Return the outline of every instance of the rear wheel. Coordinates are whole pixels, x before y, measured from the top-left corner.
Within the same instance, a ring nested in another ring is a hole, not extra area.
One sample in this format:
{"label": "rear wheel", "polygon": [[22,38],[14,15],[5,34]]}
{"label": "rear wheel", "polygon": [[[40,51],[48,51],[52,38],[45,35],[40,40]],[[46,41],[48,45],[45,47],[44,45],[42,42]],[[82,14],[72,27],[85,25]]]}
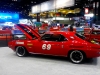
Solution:
{"label": "rear wheel", "polygon": [[80,51],[76,50],[72,51],[71,51],[69,55],[69,57],[71,61],[72,62],[76,64],[82,63],[84,61],[85,57],[84,53]]}
{"label": "rear wheel", "polygon": [[17,48],[16,46],[16,55],[20,57],[28,56],[27,55],[28,53],[26,49],[22,46],[18,46]]}

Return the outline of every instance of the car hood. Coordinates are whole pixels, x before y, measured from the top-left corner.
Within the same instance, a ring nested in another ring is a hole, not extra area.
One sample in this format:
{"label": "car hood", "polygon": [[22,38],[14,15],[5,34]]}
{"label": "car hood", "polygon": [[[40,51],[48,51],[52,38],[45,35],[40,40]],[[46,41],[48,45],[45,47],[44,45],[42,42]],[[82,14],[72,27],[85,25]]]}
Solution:
{"label": "car hood", "polygon": [[41,37],[38,32],[37,32],[29,26],[24,24],[18,24],[16,25],[15,25],[18,29],[22,31],[29,39],[32,39],[33,36],[37,36],[35,37],[40,38]]}

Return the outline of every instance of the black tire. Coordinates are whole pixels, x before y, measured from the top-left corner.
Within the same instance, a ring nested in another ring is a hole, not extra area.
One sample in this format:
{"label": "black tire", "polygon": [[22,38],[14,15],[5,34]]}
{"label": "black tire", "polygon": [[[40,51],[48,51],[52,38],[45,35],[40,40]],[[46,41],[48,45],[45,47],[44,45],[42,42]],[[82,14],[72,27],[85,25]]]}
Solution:
{"label": "black tire", "polygon": [[82,63],[85,59],[86,58],[84,53],[83,52],[78,50],[73,50],[75,51],[71,51],[69,54],[69,59],[70,59],[72,63],[78,64]]}
{"label": "black tire", "polygon": [[17,48],[16,46],[16,55],[20,57],[24,57],[28,55],[28,53],[26,49],[22,46],[18,46]]}

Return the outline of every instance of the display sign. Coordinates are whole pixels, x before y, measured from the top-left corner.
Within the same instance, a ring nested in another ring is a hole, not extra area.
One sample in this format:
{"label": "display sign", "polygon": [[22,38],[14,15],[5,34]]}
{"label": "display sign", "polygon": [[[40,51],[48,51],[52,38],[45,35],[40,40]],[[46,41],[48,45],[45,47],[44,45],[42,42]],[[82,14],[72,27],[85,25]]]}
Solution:
{"label": "display sign", "polygon": [[47,1],[43,3],[42,3],[39,5],[33,6],[32,9],[32,13],[36,13],[43,12],[56,9],[67,7],[74,6],[74,0],[62,0],[64,1],[60,0],[49,0],[51,1]]}
{"label": "display sign", "polygon": [[9,13],[0,13],[0,19],[19,19],[19,14]]}
{"label": "display sign", "polygon": [[74,6],[74,0],[62,0],[64,1],[60,0],[54,0],[56,5],[55,8],[57,9],[67,7]]}
{"label": "display sign", "polygon": [[32,10],[32,13],[40,13],[41,9],[41,5],[35,5],[37,6],[33,6],[31,10]]}
{"label": "display sign", "polygon": [[43,3],[41,3],[41,12],[47,11],[55,9],[55,4],[53,0],[49,1],[47,1]]}
{"label": "display sign", "polygon": [[13,13],[0,13],[0,22],[18,22],[19,18],[19,14]]}

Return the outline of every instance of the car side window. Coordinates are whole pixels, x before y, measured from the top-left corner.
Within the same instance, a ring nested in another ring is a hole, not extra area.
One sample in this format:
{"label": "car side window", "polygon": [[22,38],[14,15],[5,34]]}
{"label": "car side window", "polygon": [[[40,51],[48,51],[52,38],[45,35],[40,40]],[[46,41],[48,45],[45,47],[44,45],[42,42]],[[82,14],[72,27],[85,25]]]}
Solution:
{"label": "car side window", "polygon": [[66,39],[63,35],[60,35],[60,37],[59,41],[67,41],[67,37]]}
{"label": "car side window", "polygon": [[44,37],[43,35],[41,39],[47,41],[55,41],[60,42],[61,41],[65,41],[66,39],[63,35],[59,34],[45,34]]}
{"label": "car side window", "polygon": [[51,39],[51,41],[59,41],[60,39],[60,35],[58,34],[52,34]]}
{"label": "car side window", "polygon": [[51,34],[46,34],[44,35],[43,35],[41,39],[46,41],[50,41],[51,37]]}

